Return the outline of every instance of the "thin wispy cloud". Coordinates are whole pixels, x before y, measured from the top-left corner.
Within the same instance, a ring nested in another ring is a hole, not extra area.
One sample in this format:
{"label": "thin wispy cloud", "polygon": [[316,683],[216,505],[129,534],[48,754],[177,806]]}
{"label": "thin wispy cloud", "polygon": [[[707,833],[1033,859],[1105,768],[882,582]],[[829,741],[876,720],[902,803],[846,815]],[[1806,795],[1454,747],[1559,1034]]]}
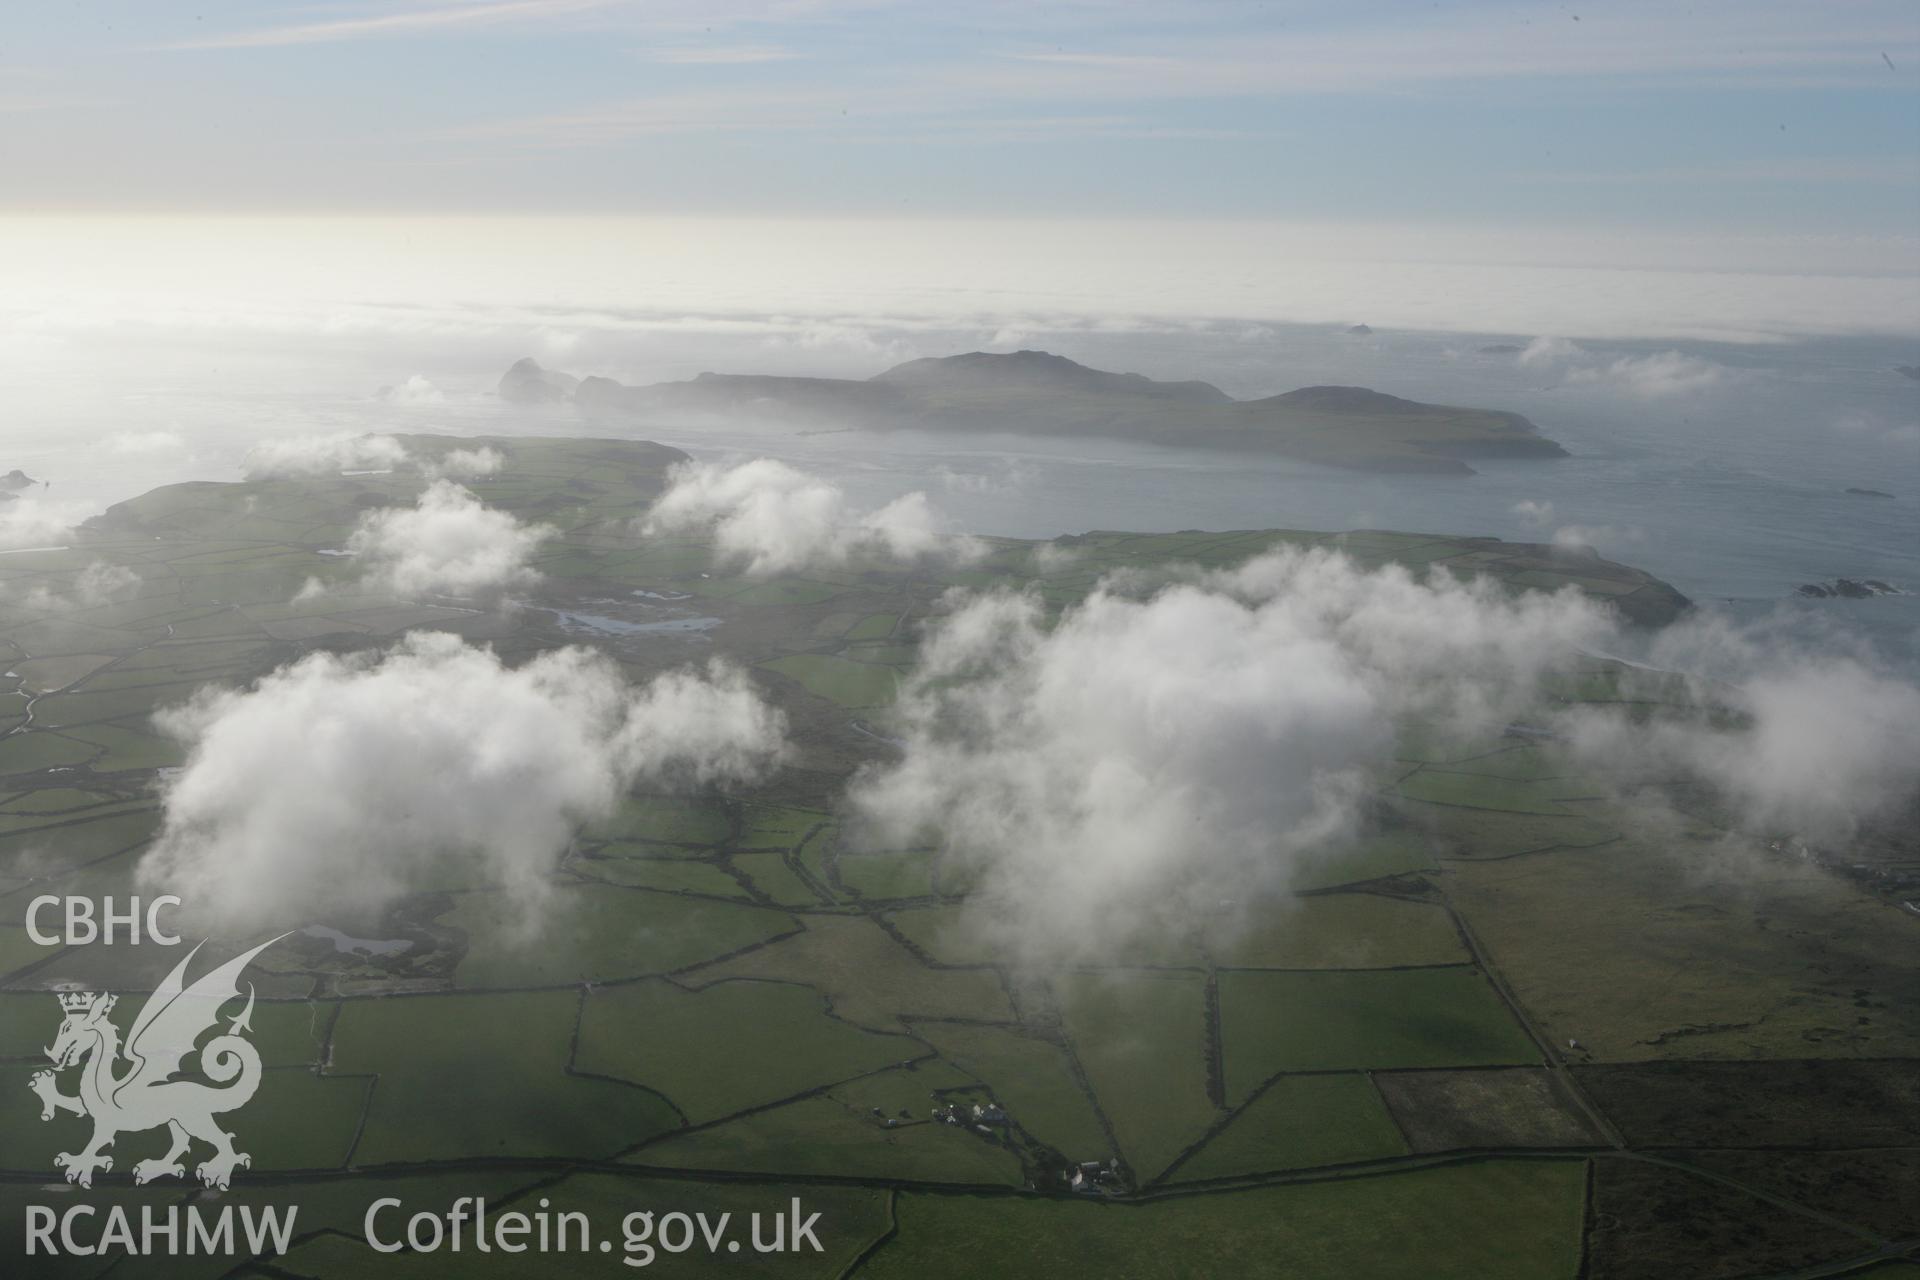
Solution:
{"label": "thin wispy cloud", "polygon": [[1051,52],[1016,52],[1004,56],[1016,61],[1047,63],[1060,65],[1137,70],[1175,65],[1175,60],[1160,56],[1136,54],[1117,54],[1055,51]]}
{"label": "thin wispy cloud", "polygon": [[661,135],[766,131],[787,132],[818,126],[844,116],[849,105],[861,101],[861,96],[845,90],[804,88],[730,91],[720,90],[669,93],[608,103],[594,108],[499,120],[438,134],[439,140],[484,139],[510,140],[527,145],[567,148],[614,144],[632,138]]}
{"label": "thin wispy cloud", "polygon": [[1456,9],[1416,20],[1368,20],[1330,28],[1210,34],[1173,40],[1141,38],[1137,49],[1016,51],[964,72],[1007,91],[1040,94],[1111,92],[1128,96],[1281,96],[1303,93],[1344,93],[1464,81],[1559,77],[1689,77],[1732,82],[1745,77],[1792,75],[1809,84],[1841,75],[1849,87],[1901,87],[1880,62],[1880,50],[1912,55],[1920,41],[1911,23],[1865,21],[1841,26],[1801,13],[1749,7],[1737,11],[1713,5],[1683,14],[1664,6],[1619,8],[1587,22],[1551,21],[1532,9]]}
{"label": "thin wispy cloud", "polygon": [[497,0],[491,3],[415,8],[361,17],[226,33],[171,44],[165,47],[180,50],[262,48],[328,43],[384,37],[423,34],[544,19],[611,7],[618,0]]}
{"label": "thin wispy cloud", "polygon": [[[747,189],[765,212],[1225,217],[1347,222],[1392,210],[1428,220],[1563,226],[1568,219],[1798,231],[1816,225],[1895,235],[1911,221],[1912,166],[1837,163],[1906,153],[1900,95],[1914,93],[1920,34],[1899,0],[1812,7],[1775,0],[1704,0],[1689,6],[1618,0],[1578,16],[1550,0],[1500,0],[1336,6],[1317,0],[1173,7],[1105,0],[1041,7],[991,0],[959,10],[927,0],[265,0],[201,15],[144,5],[103,33],[56,6],[36,9],[8,32],[16,65],[52,69],[39,84],[0,77],[0,115],[30,123],[11,158],[15,207],[687,212],[733,207]],[[725,164],[687,165],[682,139],[761,143]],[[387,71],[370,83],[349,53],[377,43]],[[286,77],[271,102],[257,97],[257,59]],[[1271,164],[1234,163],[1233,142],[1266,146]],[[1632,186],[1666,183],[1675,200],[1634,203]],[[146,54],[133,98],[121,63]],[[1141,181],[1171,163],[1189,166],[1178,181]],[[1836,159],[1803,167],[1787,153]]]}
{"label": "thin wispy cloud", "polygon": [[682,65],[750,65],[794,60],[802,56],[793,50],[773,45],[735,45],[731,46],[701,46],[666,48],[653,51],[647,55],[650,61]]}
{"label": "thin wispy cloud", "polygon": [[1767,162],[1732,165],[1675,166],[1619,170],[1591,169],[1530,175],[1528,181],[1586,186],[1669,184],[1792,184],[1814,182],[1838,182],[1907,187],[1920,185],[1920,168],[1900,157],[1878,156],[1855,158],[1831,157],[1796,157]]}
{"label": "thin wispy cloud", "polygon": [[0,114],[47,112],[116,105],[116,100],[110,96],[86,92],[75,93],[66,88],[63,78],[50,66],[0,66]]}
{"label": "thin wispy cloud", "polygon": [[[1875,88],[1902,87],[1904,80],[1886,73],[1878,51],[1920,58],[1920,36],[1891,20],[1881,23],[1869,8],[1844,28],[1788,11],[1713,6],[1690,15],[1635,5],[1583,22],[1547,21],[1542,10],[1479,7],[1391,21],[1375,18],[1307,29],[1211,30],[1176,37],[1142,31],[1120,10],[1106,48],[954,47],[916,58],[833,65],[830,73],[791,68],[724,91],[676,87],[567,111],[512,117],[470,126],[475,136],[511,136],[555,146],[607,145],[644,135],[826,129],[838,137],[882,124],[889,139],[978,131],[982,118],[1017,121],[1030,116],[1045,137],[1085,137],[1086,129],[1060,129],[1045,122],[1093,116],[1126,117],[1117,137],[1180,139],[1237,137],[1267,132],[1238,121],[1196,125],[1179,115],[1196,103],[1278,102],[1307,95],[1404,94],[1475,82],[1578,79],[1728,87],[1786,80],[1808,86],[1853,81],[1870,65]],[[690,66],[795,62],[789,45],[672,46],[647,57]],[[1011,26],[1004,14],[995,14],[988,38]]]}

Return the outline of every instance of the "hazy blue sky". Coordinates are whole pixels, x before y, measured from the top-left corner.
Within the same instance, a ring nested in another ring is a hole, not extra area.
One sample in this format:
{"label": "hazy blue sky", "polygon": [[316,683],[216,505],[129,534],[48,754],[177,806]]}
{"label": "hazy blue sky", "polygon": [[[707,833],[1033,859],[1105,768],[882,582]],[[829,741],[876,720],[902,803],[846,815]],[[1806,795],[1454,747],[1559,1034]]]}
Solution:
{"label": "hazy blue sky", "polygon": [[1523,225],[1589,224],[1899,234],[1920,226],[1920,6],[1895,2],[1294,4],[922,3],[541,0],[264,3],[86,0],[12,6],[0,55],[0,202],[12,209],[389,211],[1201,216]]}

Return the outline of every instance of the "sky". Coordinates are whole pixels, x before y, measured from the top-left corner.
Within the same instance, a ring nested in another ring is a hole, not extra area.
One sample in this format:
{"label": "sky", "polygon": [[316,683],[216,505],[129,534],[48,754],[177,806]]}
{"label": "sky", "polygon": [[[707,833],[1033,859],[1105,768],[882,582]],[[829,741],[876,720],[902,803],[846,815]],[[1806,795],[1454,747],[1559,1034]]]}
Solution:
{"label": "sky", "polygon": [[1664,232],[1893,237],[1920,227],[1920,15],[1907,0],[1782,3],[1265,3],[872,3],[861,0],[312,0],[304,4],[87,0],[14,7],[0,54],[0,212],[475,214],[1271,219],[1544,229],[1572,225]]}

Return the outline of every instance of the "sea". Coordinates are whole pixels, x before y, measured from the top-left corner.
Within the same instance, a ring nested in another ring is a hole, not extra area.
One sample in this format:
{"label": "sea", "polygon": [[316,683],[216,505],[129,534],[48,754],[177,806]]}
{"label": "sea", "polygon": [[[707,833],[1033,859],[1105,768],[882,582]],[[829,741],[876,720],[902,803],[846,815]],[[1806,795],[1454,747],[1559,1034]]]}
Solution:
{"label": "sea", "polygon": [[[857,507],[877,507],[907,491],[924,490],[957,530],[1028,538],[1101,530],[1398,530],[1579,543],[1645,570],[1737,620],[1782,620],[1920,677],[1920,383],[1896,368],[1920,364],[1920,342],[1858,335],[1754,340],[1569,340],[1522,334],[1198,319],[1014,326],[775,320],[634,331],[549,333],[525,324],[410,333],[359,324],[292,333],[197,324],[51,334],[38,345],[14,333],[0,399],[0,473],[16,466],[43,484],[28,494],[45,513],[76,519],[165,483],[239,478],[251,447],[264,439],[369,432],[436,432],[453,436],[613,434],[659,439],[704,459],[771,457],[829,476]],[[498,375],[521,354],[562,370],[639,382],[716,370],[862,377],[919,355],[1027,347],[1157,378],[1202,378],[1243,399],[1319,384],[1365,386],[1411,399],[1521,412],[1572,455],[1558,461],[1482,461],[1471,476],[1388,476],[1221,451],[1026,435],[1017,419],[992,434],[880,432],[586,422],[570,406],[524,407],[497,398]],[[1896,593],[1868,599],[1804,599],[1796,587],[1840,579],[1885,581]]]}

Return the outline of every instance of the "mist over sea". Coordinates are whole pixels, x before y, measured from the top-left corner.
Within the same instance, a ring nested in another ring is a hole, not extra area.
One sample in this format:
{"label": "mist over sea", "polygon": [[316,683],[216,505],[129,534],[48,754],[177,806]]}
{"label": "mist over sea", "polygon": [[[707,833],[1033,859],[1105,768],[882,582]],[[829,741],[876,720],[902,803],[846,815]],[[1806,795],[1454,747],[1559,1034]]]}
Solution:
{"label": "mist over sea", "polygon": [[[53,483],[32,499],[73,520],[165,482],[239,477],[246,451],[261,440],[332,433],[621,434],[656,438],[706,458],[767,455],[828,473],[864,503],[923,488],[961,530],[1038,538],[1095,529],[1378,528],[1586,543],[1747,620],[1781,611],[1841,645],[1865,637],[1891,665],[1920,671],[1920,384],[1894,371],[1920,362],[1920,339],[1872,335],[1878,314],[1894,334],[1915,327],[1886,286],[1912,285],[1909,273],[1865,274],[1864,248],[1823,248],[1825,275],[1688,270],[1682,245],[1639,246],[1640,264],[1570,274],[1554,266],[1551,243],[1524,245],[1502,266],[1379,260],[1229,267],[1268,243],[1243,228],[1241,244],[1193,248],[1191,280],[1171,267],[1182,251],[1047,264],[1021,292],[1019,253],[982,263],[967,289],[964,269],[918,259],[889,261],[886,237],[864,258],[847,255],[847,228],[797,230],[784,274],[773,270],[778,247],[718,232],[694,246],[704,258],[612,258],[632,280],[591,277],[586,251],[556,235],[489,263],[482,243],[438,244],[417,228],[357,259],[324,235],[308,255],[176,229],[173,258],[135,264],[109,235],[96,248],[114,267],[67,291],[45,265],[0,307],[0,464]],[[714,371],[867,377],[907,358],[1027,347],[1162,379],[1205,378],[1242,399],[1323,383],[1361,385],[1413,399],[1520,411],[1574,455],[1556,462],[1479,462],[1472,477],[1368,475],[1261,457],[1021,435],[837,432],[591,422],[570,406],[516,407],[493,395],[501,371],[525,354],[566,371],[644,383]],[[1858,600],[1798,601],[1795,586],[1839,577],[1882,579],[1909,594]],[[827,279],[814,260],[866,261],[862,279]],[[1493,327],[1546,316],[1574,337]],[[280,278],[248,281],[246,264],[270,253]],[[1796,305],[1816,337],[1780,331]],[[1582,281],[1593,288],[1582,303],[1555,296]]]}

